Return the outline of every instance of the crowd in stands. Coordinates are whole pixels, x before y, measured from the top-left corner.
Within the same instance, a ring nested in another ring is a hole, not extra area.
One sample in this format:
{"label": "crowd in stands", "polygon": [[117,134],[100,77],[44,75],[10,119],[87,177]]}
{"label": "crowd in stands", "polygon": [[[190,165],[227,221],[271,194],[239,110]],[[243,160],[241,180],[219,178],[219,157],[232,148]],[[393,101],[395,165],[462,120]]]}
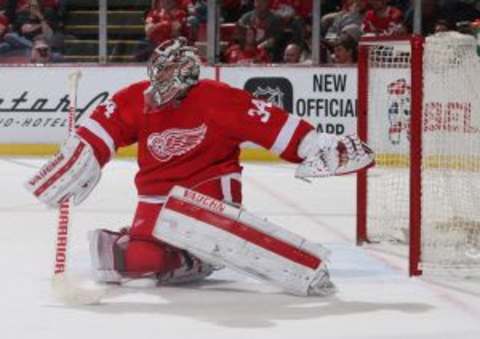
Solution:
{"label": "crowd in stands", "polygon": [[[234,7],[232,3],[243,5],[243,13],[236,8],[234,13],[240,14],[238,18],[233,18],[236,29],[236,36],[227,40],[228,46],[222,56],[222,61],[226,63],[261,63],[267,60],[274,63],[282,62],[307,64],[311,63],[312,21],[312,1],[286,0],[254,0],[250,1],[228,1],[229,7],[223,6],[224,12]],[[409,0],[331,0],[322,2],[321,31],[321,63],[350,64],[357,62],[357,48],[360,38],[364,35],[403,35],[413,33],[413,2]],[[472,0],[422,0],[423,20],[422,34],[427,35],[444,30],[461,30],[465,33],[472,33],[471,29],[475,27],[475,19],[480,18],[480,1]],[[244,44],[252,29],[256,32],[256,43]],[[231,21],[231,16],[227,14],[223,17],[225,23],[228,17]],[[480,28],[480,21],[476,21],[478,27]]]}
{"label": "crowd in stands", "polygon": [[[232,64],[271,63],[311,64],[313,0],[222,0],[220,4],[220,42],[221,49],[220,62]],[[356,62],[358,41],[364,34],[387,35],[404,35],[412,32],[413,20],[413,0],[329,0],[321,2],[321,63],[351,64]],[[67,10],[67,0],[0,0],[0,61],[10,58],[17,62],[21,61],[37,63],[57,62],[62,60],[65,14]],[[144,23],[145,38],[139,42],[134,54],[134,60],[140,62],[146,61],[155,46],[168,39],[179,36],[186,36],[193,45],[205,48],[208,6],[206,0],[153,0],[150,8],[145,8]],[[428,35],[439,31],[458,30],[468,33],[480,28],[480,0],[423,0],[423,34]],[[70,0],[69,6],[76,1]]]}
{"label": "crowd in stands", "polygon": [[3,62],[8,61],[19,63],[44,63],[61,61],[62,57],[57,51],[61,51],[63,39],[62,35],[63,17],[66,9],[64,0],[0,0],[0,56]]}

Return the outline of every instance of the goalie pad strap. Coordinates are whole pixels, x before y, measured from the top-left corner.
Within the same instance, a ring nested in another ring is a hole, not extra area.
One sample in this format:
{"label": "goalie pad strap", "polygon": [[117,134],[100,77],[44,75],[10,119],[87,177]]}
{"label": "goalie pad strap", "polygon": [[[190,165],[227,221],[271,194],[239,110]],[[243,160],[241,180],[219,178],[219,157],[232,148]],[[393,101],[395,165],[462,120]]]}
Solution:
{"label": "goalie pad strap", "polygon": [[317,269],[321,263],[320,259],[279,239],[274,238],[270,235],[255,229],[250,226],[235,220],[230,219],[226,217],[207,210],[203,210],[191,203],[174,198],[170,198],[164,208],[170,209],[228,232],[269,251],[294,262],[312,269]]}

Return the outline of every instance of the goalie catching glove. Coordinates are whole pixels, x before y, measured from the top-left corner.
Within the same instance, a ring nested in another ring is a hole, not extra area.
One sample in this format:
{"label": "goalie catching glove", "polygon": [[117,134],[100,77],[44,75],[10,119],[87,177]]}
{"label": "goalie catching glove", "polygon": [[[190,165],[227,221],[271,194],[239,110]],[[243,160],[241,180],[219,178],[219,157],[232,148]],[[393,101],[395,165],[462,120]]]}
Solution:
{"label": "goalie catching glove", "polygon": [[296,168],[295,177],[303,179],[314,177],[325,177],[335,175],[340,175],[352,173],[362,169],[370,167],[374,165],[374,152],[363,142],[355,135],[342,136],[340,137],[332,134],[320,133],[313,131],[304,137],[298,148],[298,155],[305,160]]}
{"label": "goalie catching glove", "polygon": [[58,153],[49,161],[26,183],[26,187],[34,196],[47,205],[52,207],[56,207],[69,198],[73,198],[73,202],[76,206],[85,199],[97,184],[101,175],[101,168],[94,154],[92,147],[77,136],[73,134],[66,142]]}

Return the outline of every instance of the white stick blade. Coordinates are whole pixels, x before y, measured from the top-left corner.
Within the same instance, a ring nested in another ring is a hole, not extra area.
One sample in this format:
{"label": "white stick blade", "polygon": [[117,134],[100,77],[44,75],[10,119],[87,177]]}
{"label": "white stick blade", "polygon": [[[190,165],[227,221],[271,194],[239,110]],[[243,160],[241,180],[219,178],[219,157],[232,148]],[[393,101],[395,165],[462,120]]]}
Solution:
{"label": "white stick blade", "polygon": [[105,287],[88,288],[81,286],[79,281],[76,281],[69,277],[64,273],[54,274],[52,281],[52,290],[55,298],[63,303],[70,305],[96,305],[101,303],[102,299],[107,293],[108,289]]}

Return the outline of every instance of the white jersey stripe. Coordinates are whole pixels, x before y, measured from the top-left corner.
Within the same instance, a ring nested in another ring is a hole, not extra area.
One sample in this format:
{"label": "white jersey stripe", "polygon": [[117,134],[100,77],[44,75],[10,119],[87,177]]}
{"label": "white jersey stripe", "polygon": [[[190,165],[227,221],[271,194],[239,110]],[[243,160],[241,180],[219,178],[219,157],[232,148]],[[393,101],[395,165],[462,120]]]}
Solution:
{"label": "white jersey stripe", "polygon": [[139,194],[138,199],[140,202],[156,204],[162,204],[166,202],[167,196],[155,195],[140,195]]}
{"label": "white jersey stripe", "polygon": [[[213,178],[203,182],[200,185],[211,180],[216,180],[220,179],[222,193],[223,195],[223,199],[228,202],[232,202],[233,196],[232,198],[231,188],[232,180],[235,180],[241,183],[241,173],[232,173],[222,176]],[[140,202],[156,204],[163,204],[167,199],[167,195],[139,195],[138,198]]]}
{"label": "white jersey stripe", "polygon": [[226,176],[228,177],[232,179],[232,180],[236,180],[240,182],[241,184],[242,180],[241,175],[240,173],[232,173],[227,175]]}
{"label": "white jersey stripe", "polygon": [[96,121],[90,118],[88,118],[83,123],[82,121],[81,126],[87,129],[92,133],[102,140],[106,145],[110,151],[110,155],[109,158],[113,158],[112,157],[115,153],[115,145],[113,139],[107,131]]}
{"label": "white jersey stripe", "polygon": [[239,173],[233,173],[222,176],[221,177],[221,187],[224,201],[232,203],[233,202],[232,189],[232,181],[235,180],[241,183],[241,174]]}
{"label": "white jersey stripe", "polygon": [[222,176],[221,179],[221,187],[223,196],[223,200],[228,202],[232,202],[231,182],[231,178],[227,176]]}
{"label": "white jersey stripe", "polygon": [[274,153],[278,155],[284,152],[288,145],[296,129],[301,120],[291,115],[289,115],[287,120],[280,131],[273,145],[270,150]]}

